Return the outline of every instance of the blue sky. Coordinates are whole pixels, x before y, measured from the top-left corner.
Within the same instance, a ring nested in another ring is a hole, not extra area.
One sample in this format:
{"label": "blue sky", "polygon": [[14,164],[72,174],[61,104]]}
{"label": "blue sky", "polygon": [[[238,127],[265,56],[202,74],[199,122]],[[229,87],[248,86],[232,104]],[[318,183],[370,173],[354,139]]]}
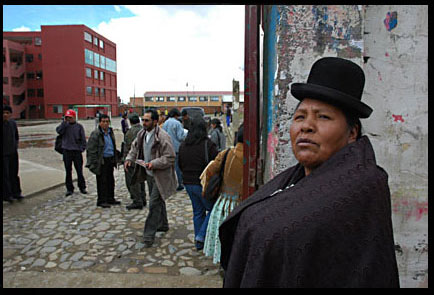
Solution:
{"label": "blue sky", "polygon": [[117,6],[118,10],[112,5],[3,5],[3,31],[11,31],[15,29],[24,27],[34,31],[40,31],[40,25],[84,24],[90,27],[95,27],[103,21],[108,21],[112,18],[125,17],[131,17],[135,15],[130,10]]}
{"label": "blue sky", "polygon": [[117,47],[117,84],[118,94],[124,102],[129,101],[129,96],[142,96],[145,91],[232,91],[232,79],[240,81],[240,90],[244,91],[244,5],[239,5],[3,5],[3,31],[40,31],[40,25],[54,25],[83,24],[114,42]]}

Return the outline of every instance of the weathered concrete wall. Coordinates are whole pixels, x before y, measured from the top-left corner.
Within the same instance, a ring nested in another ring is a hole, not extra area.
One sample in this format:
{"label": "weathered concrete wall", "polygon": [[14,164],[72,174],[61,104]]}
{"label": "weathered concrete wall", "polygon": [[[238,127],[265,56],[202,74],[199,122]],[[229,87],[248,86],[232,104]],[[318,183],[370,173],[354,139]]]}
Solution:
{"label": "weathered concrete wall", "polygon": [[401,283],[403,287],[416,287],[427,283],[428,263],[428,6],[419,6],[384,5],[386,6],[366,6],[365,15],[364,54],[366,62],[363,67],[366,75],[366,86],[363,99],[375,109],[370,119],[363,122],[365,130],[374,145],[378,163],[389,173],[389,183],[392,197],[393,221]]}
{"label": "weathered concrete wall", "polygon": [[428,259],[427,225],[428,211],[428,92],[428,6],[405,6],[393,5],[383,6],[343,5],[284,5],[267,7],[264,43],[264,89],[263,118],[266,126],[262,126],[262,152],[264,163],[264,183],[296,162],[290,146],[289,129],[294,109],[298,101],[290,95],[289,86],[292,82],[306,82],[311,65],[318,59],[327,56],[336,56],[346,58],[360,65],[365,70],[366,80],[363,100],[375,110],[370,118],[362,121],[363,127],[362,131],[369,136],[374,146],[378,163],[389,173],[389,183],[392,196],[393,220],[401,287],[415,287],[427,285]]}

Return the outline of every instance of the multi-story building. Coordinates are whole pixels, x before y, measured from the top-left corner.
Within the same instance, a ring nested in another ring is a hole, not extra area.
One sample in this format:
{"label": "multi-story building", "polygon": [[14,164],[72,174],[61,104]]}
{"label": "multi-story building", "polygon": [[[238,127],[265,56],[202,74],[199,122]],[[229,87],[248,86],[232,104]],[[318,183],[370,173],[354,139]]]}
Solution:
{"label": "multi-story building", "polygon": [[[226,104],[231,104],[233,101],[233,93],[230,91],[195,91],[191,92],[183,91],[153,91],[151,92],[145,92],[143,97],[130,97],[130,105],[134,107],[153,108],[162,111],[170,110],[172,108],[176,107],[180,109],[187,106],[191,106],[202,107],[207,114],[223,111]],[[240,101],[243,101],[244,92],[240,92]]]}
{"label": "multi-story building", "polygon": [[118,113],[116,62],[116,44],[84,25],[55,25],[51,26],[41,26],[41,32],[3,32],[3,102],[12,105],[14,118],[60,118],[68,108],[77,108],[79,118],[93,117],[98,109],[106,114],[110,111],[114,114]]}

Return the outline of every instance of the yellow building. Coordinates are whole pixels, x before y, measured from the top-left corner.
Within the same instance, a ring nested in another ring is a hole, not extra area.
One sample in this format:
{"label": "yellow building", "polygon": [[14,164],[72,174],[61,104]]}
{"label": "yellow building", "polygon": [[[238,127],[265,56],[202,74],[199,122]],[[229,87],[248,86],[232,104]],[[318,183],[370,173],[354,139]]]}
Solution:
{"label": "yellow building", "polygon": [[224,111],[224,103],[233,102],[233,96],[231,91],[195,91],[191,92],[181,91],[154,91],[152,92],[145,92],[143,97],[130,97],[130,105],[135,107],[154,108],[163,112],[168,111],[175,107],[180,110],[184,107],[190,106],[202,107],[206,114],[212,114],[216,112]]}

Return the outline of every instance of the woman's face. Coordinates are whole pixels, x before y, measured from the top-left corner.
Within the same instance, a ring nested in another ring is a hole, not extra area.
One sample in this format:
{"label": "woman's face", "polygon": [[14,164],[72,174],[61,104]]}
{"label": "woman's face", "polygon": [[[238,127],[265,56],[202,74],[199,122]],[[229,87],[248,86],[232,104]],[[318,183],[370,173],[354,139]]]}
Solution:
{"label": "woman's face", "polygon": [[303,100],[294,114],[293,122],[290,128],[290,135],[292,147],[295,157],[305,168],[305,174],[307,175],[314,169],[322,164],[343,147],[356,140],[358,127],[354,127],[350,131],[345,117],[341,110],[327,103],[317,100],[307,98]]}

